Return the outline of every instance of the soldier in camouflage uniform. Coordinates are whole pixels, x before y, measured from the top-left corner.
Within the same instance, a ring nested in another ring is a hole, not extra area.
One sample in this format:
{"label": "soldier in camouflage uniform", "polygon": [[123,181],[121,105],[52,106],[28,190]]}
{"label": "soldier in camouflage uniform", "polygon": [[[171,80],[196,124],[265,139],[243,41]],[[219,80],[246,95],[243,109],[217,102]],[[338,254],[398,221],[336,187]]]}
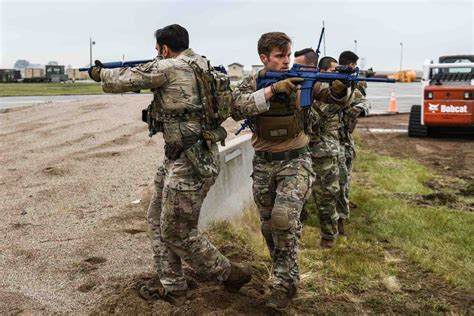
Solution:
{"label": "soldier in camouflage uniform", "polygon": [[[232,118],[239,120],[247,117],[251,119],[252,142],[255,152],[253,163],[253,194],[260,213],[261,229],[272,259],[273,281],[272,293],[266,304],[268,308],[282,310],[286,308],[291,298],[295,296],[299,279],[298,253],[302,227],[300,213],[309,194],[314,174],[312,170],[309,147],[308,123],[305,118],[307,113],[298,107],[297,100],[296,83],[301,82],[297,77],[275,83],[256,92],[256,77],[246,77],[234,92],[236,101],[252,97],[268,104],[270,110],[256,116],[245,115],[239,112],[237,102]],[[279,32],[270,32],[262,35],[258,43],[258,52],[265,67],[263,71],[287,71],[289,68],[291,48],[291,40],[286,34]],[[317,85],[313,94],[321,100],[335,102],[344,98],[346,91],[345,85],[337,81],[330,89],[319,89]],[[281,96],[282,92],[286,93],[286,97]]]}
{"label": "soldier in camouflage uniform", "polygon": [[[340,234],[346,234],[344,226],[344,221],[349,218],[350,213],[349,202],[349,191],[352,167],[352,163],[356,156],[355,149],[355,144],[352,135],[357,123],[358,116],[367,116],[371,107],[369,102],[366,98],[366,88],[367,86],[365,82],[360,82],[352,89],[352,95],[342,114],[342,124],[339,130],[340,140],[339,163],[339,178],[340,192],[337,203],[337,209],[339,216],[338,226]],[[358,56],[350,51],[344,51],[339,58],[339,64],[342,66],[348,66],[354,68],[357,66]]]}
{"label": "soldier in camouflage uniform", "polygon": [[[162,132],[165,143],[165,162],[159,167],[155,177],[155,187],[148,211],[148,223],[156,267],[161,284],[156,287],[145,285],[140,289],[140,295],[146,299],[164,299],[176,303],[184,300],[188,287],[182,268],[183,260],[197,272],[213,276],[229,290],[238,290],[251,279],[250,269],[230,262],[197,228],[199,215],[203,200],[219,173],[219,163],[217,145],[213,142],[207,149],[203,140],[203,101],[200,96],[197,78],[191,65],[197,64],[203,70],[208,70],[208,64],[206,59],[194,53],[188,46],[189,40],[187,31],[181,26],[175,24],[156,31],[157,50],[165,59],[157,58],[149,63],[130,68],[106,69],[95,67],[91,69],[90,74],[93,79],[102,82],[103,91],[111,93],[119,93],[151,88],[155,96],[149,114],[154,114],[153,132]],[[241,108],[247,113],[259,114],[262,109],[258,109],[255,102],[248,102]]]}
{"label": "soldier in camouflage uniform", "polygon": [[[335,103],[331,104],[315,101],[314,108],[319,114],[321,118],[312,128],[311,139],[309,145],[311,150],[313,171],[317,174],[312,187],[312,192],[319,218],[321,233],[321,246],[325,248],[330,248],[335,245],[335,241],[338,235],[337,225],[339,217],[336,208],[336,203],[339,193],[339,170],[338,166],[339,138],[338,129],[340,125],[340,115],[341,105]],[[316,54],[311,48],[295,53],[295,63],[310,65],[315,66],[314,62]],[[337,61],[333,57],[326,56],[320,60],[319,65],[321,72],[336,72]],[[327,87],[329,85],[324,82],[323,86]],[[299,52],[305,52],[303,55]]]}

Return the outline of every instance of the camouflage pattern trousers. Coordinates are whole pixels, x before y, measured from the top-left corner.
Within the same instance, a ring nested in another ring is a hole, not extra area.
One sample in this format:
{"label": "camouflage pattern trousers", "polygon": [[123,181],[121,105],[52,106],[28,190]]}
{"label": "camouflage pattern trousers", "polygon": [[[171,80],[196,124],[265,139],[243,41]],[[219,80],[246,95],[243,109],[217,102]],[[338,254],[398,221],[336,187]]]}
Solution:
{"label": "camouflage pattern trousers", "polygon": [[354,142],[350,133],[343,132],[346,133],[341,139],[340,148],[338,156],[339,170],[339,184],[340,188],[339,195],[337,201],[337,212],[340,218],[346,219],[350,217],[349,197],[350,183],[351,179],[352,165],[356,155],[355,150],[355,146]]}
{"label": "camouflage pattern trousers", "polygon": [[338,158],[340,145],[337,131],[330,131],[320,135],[320,141],[311,144],[312,165],[316,176],[312,186],[312,192],[319,218],[321,233],[321,238],[329,240],[334,240],[338,237],[337,222],[339,218],[336,208],[337,201],[340,189],[339,182],[339,171]]}
{"label": "camouflage pattern trousers", "polygon": [[269,250],[272,259],[273,277],[273,287],[282,289],[288,292],[292,286],[297,287],[299,282],[299,268],[298,264],[299,242],[302,230],[300,215],[302,208],[310,193],[310,189],[314,176],[311,166],[311,158],[308,152],[299,157],[289,160],[271,161],[255,156],[253,162],[253,189],[254,199],[260,212],[261,230]]}
{"label": "camouflage pattern trousers", "polygon": [[230,273],[230,261],[197,229],[201,205],[207,193],[214,182],[216,177],[204,178],[197,175],[192,165],[182,153],[177,160],[165,160],[164,164],[159,167],[154,180],[155,190],[151,199],[148,211],[148,223],[155,264],[160,281],[167,292],[186,289],[187,285],[182,268],[183,259],[196,272],[212,276],[221,282],[227,279]]}

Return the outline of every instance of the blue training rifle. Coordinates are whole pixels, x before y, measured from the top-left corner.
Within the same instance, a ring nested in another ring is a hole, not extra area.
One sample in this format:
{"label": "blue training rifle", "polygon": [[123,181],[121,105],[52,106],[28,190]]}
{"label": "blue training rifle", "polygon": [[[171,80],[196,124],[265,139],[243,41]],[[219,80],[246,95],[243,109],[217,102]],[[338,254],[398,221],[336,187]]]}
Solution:
{"label": "blue training rifle", "polygon": [[[144,60],[128,61],[120,61],[114,62],[102,63],[97,60],[95,61],[95,65],[104,68],[116,68],[129,67],[133,67],[139,64],[145,64],[150,62],[154,60],[152,59],[148,60]],[[79,68],[79,71],[87,71],[91,68]]]}
{"label": "blue training rifle", "polygon": [[[276,82],[290,78],[302,78],[300,106],[302,108],[306,108],[311,106],[313,102],[313,87],[316,82],[325,82],[330,83],[336,80],[349,84],[361,81],[374,82],[395,83],[395,79],[377,78],[365,78],[359,77],[359,69],[357,68],[353,69],[345,66],[340,66],[336,67],[337,72],[320,72],[319,67],[299,64],[294,64],[292,68],[288,71],[282,72],[260,71],[257,80],[257,90],[270,86]],[[238,135],[239,133],[250,125],[250,121],[247,119],[242,123],[240,129],[234,134]],[[275,97],[286,98],[286,94],[279,94]]]}
{"label": "blue training rifle", "polygon": [[359,82],[359,81],[374,82],[395,83],[395,79],[377,78],[363,78],[359,76],[359,68],[352,69],[351,67],[339,66],[336,68],[337,72],[320,72],[319,68],[315,66],[310,66],[298,64],[294,64],[290,70],[285,72],[260,72],[257,81],[257,90],[270,86],[276,82],[290,78],[302,78],[303,80],[301,84],[301,100],[300,107],[305,108],[311,106],[313,102],[313,87],[316,82],[325,82],[330,83],[336,80],[338,80],[347,84]]}
{"label": "blue training rifle", "polygon": [[[99,66],[103,68],[110,68],[108,69],[116,68],[129,67],[133,67],[140,64],[145,64],[150,62],[154,59],[150,59],[148,60],[124,61],[111,62],[105,63],[101,63],[100,61],[96,60],[95,62],[95,66]],[[221,72],[227,75],[227,71],[223,65],[218,65],[220,66],[213,66],[214,69]],[[79,71],[90,71],[88,70],[92,67],[86,68],[79,68]]]}

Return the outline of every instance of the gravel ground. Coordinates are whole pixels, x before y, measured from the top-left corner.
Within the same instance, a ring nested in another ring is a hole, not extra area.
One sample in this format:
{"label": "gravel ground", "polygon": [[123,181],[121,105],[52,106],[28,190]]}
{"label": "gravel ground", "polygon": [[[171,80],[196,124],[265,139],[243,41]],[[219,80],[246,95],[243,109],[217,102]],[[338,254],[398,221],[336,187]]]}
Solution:
{"label": "gravel ground", "polygon": [[[146,232],[146,206],[156,166],[163,158],[163,141],[160,135],[148,139],[146,126],[141,120],[141,109],[148,105],[151,95],[138,96],[110,96],[75,102],[45,104],[22,108],[10,109],[0,114],[0,207],[2,219],[0,226],[0,313],[35,312],[86,312],[91,310],[101,296],[101,288],[105,282],[153,270],[151,251]],[[236,129],[237,123],[230,121],[224,125],[231,131]]]}

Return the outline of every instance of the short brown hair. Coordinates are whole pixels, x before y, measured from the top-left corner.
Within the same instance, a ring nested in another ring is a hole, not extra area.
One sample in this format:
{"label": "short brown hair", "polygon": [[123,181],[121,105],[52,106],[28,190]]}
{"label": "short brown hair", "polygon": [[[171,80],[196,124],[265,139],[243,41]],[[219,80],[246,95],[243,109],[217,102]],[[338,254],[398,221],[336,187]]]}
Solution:
{"label": "short brown hair", "polygon": [[290,44],[292,43],[290,38],[286,34],[282,32],[270,32],[262,35],[258,42],[258,55],[263,54],[268,57],[274,48],[278,48],[281,51],[285,52]]}

